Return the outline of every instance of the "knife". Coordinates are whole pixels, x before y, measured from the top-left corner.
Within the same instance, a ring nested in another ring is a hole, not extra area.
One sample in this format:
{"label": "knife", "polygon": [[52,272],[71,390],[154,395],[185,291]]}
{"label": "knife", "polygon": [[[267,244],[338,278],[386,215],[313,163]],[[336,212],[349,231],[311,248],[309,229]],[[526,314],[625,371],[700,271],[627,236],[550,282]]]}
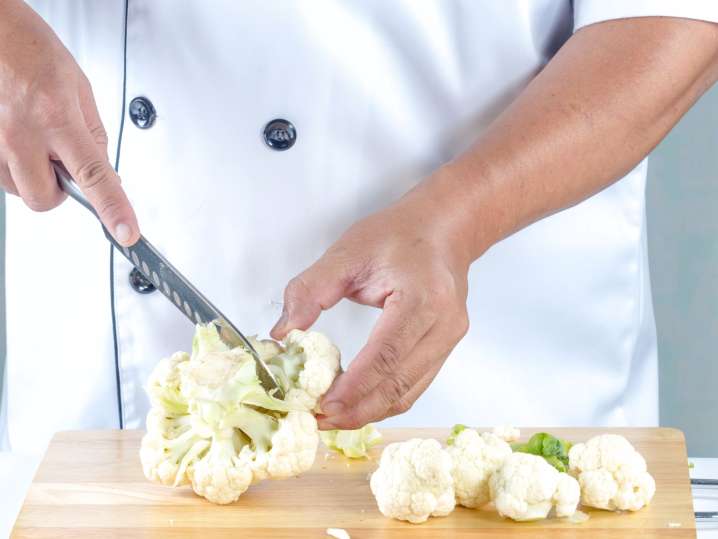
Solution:
{"label": "knife", "polygon": [[[124,247],[117,242],[102,224],[103,232],[112,245],[121,253],[174,305],[189,319],[195,323],[205,324],[212,323],[218,332],[222,341],[232,348],[241,345],[251,354],[255,362],[258,377],[263,388],[278,399],[284,399],[284,392],[267,366],[262,360],[248,339],[147,240],[142,236],[132,247]],[[60,162],[52,161],[60,188],[99,219],[97,213],[66,169]]]}

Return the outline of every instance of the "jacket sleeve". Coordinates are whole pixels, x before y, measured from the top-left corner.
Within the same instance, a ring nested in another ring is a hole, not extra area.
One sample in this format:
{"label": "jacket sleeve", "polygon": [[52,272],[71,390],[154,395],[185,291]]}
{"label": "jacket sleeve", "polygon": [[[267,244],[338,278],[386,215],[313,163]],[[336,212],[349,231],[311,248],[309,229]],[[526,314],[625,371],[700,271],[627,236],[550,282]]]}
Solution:
{"label": "jacket sleeve", "polygon": [[574,0],[574,32],[587,25],[614,19],[655,16],[675,17],[718,22],[718,0]]}

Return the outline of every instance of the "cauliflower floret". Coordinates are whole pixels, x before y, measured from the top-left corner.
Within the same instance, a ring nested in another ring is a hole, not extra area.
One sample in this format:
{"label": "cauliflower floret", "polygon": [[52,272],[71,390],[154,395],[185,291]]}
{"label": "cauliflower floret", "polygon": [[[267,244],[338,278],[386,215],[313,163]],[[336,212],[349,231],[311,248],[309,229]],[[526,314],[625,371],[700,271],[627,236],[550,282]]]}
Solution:
{"label": "cauliflower floret", "polygon": [[143,438],[140,451],[140,457],[145,476],[150,480],[169,486],[180,486],[188,483],[186,472],[188,466],[197,455],[207,447],[208,442],[190,430],[174,438],[166,437],[163,432],[155,431],[148,432]]}
{"label": "cauliflower floret", "polygon": [[381,456],[379,468],[371,475],[370,486],[376,499],[379,509],[385,516],[414,523],[425,522],[429,516],[446,516],[453,510],[455,505],[455,497],[451,472],[452,468],[452,459],[435,439],[412,439],[405,442],[389,444],[384,450]]}
{"label": "cauliflower floret", "polygon": [[186,352],[177,352],[170,357],[162,359],[156,366],[148,379],[147,390],[153,407],[161,408],[165,415],[181,415],[187,413],[187,402],[180,392],[180,381],[182,369],[189,363],[190,357]]}
{"label": "cauliflower floret", "polygon": [[578,482],[571,476],[563,472],[559,472],[559,481],[553,498],[556,508],[556,515],[559,517],[569,517],[575,514],[580,500],[580,488]]}
{"label": "cauliflower floret", "polygon": [[261,349],[260,353],[285,393],[285,401],[295,409],[318,412],[318,401],[329,388],[340,370],[340,352],[323,334],[313,331],[306,332],[296,329],[289,332],[284,341],[284,349],[277,343],[271,345],[266,341],[254,341]]}
{"label": "cauliflower floret", "polygon": [[481,507],[490,501],[489,484],[489,476],[499,468],[504,461],[512,452],[511,447],[503,440],[491,433],[480,433],[474,429],[464,428],[452,438],[447,450],[453,461],[453,468],[452,473],[457,503],[468,508]]}
{"label": "cauliflower floret", "polygon": [[208,442],[209,449],[204,456],[189,466],[187,474],[196,493],[214,503],[221,504],[227,504],[235,501],[245,492],[252,482],[253,478],[252,468],[247,463],[237,458],[231,432],[212,441],[211,446]]}
{"label": "cauliflower floret", "polygon": [[500,425],[494,427],[492,431],[494,435],[508,443],[512,443],[518,441],[521,435],[520,429],[507,425]]}
{"label": "cauliflower floret", "polygon": [[209,452],[188,468],[187,474],[196,493],[217,504],[233,503],[252,484],[268,478],[283,479],[297,475],[310,469],[314,461],[318,442],[316,421],[310,413],[301,411],[292,411],[278,421],[278,426],[272,435],[270,441],[263,446],[253,448],[250,444],[244,445],[242,438],[233,428],[216,433]]}
{"label": "cauliflower floret", "polygon": [[272,448],[269,453],[269,458],[267,467],[270,477],[280,479],[295,476],[310,469],[315,459],[319,439],[316,419],[311,413],[299,411],[292,411],[287,414],[272,439]]}
{"label": "cauliflower floret", "polygon": [[551,509],[555,504],[557,517],[569,516],[575,512],[580,498],[580,489],[575,479],[564,473],[559,472],[542,457],[525,453],[512,453],[491,477],[489,483],[491,497],[499,514],[517,521],[539,520],[546,518]]}
{"label": "cauliflower floret", "polygon": [[278,429],[271,439],[271,451],[254,456],[252,460],[252,467],[255,478],[255,482],[266,478],[283,479],[298,475],[310,469],[314,461],[319,439],[316,419],[311,413],[300,411],[290,411],[280,424]]}
{"label": "cauliflower floret", "polygon": [[607,510],[622,510],[637,511],[649,503],[655,493],[655,481],[648,472],[645,460],[635,449],[625,437],[614,434],[603,434],[592,438],[585,443],[574,445],[569,452],[569,462],[570,472],[578,478],[581,490],[581,500],[584,505]]}
{"label": "cauliflower floret", "polygon": [[314,331],[306,332],[294,329],[284,338],[284,344],[287,350],[287,354],[299,357],[303,367],[296,378],[297,388],[289,391],[293,396],[287,397],[287,401],[302,402],[308,411],[318,411],[318,401],[326,393],[340,369],[340,351],[322,334]]}

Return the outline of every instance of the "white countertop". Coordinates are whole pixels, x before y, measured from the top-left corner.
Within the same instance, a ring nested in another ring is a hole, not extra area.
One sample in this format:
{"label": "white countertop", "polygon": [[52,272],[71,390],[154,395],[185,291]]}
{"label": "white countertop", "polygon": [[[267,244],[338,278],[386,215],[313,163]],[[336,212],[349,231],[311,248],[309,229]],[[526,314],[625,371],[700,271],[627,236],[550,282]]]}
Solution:
{"label": "white countertop", "polygon": [[[39,458],[27,455],[20,455],[13,453],[0,452],[0,538],[8,537],[21,506],[26,492],[32,480]],[[694,510],[699,511],[718,511],[718,488],[693,490],[694,500]],[[694,463],[694,468],[690,470],[691,477],[702,478],[713,478],[718,479],[718,458],[689,458],[690,462]],[[698,523],[698,539],[718,539],[718,523]]]}
{"label": "white countertop", "polygon": [[[693,488],[694,508],[695,511],[718,511],[718,488],[714,488],[697,489]],[[690,470],[690,476],[694,478],[718,479],[718,458],[689,458],[689,461],[693,463],[694,467]],[[698,539],[718,539],[718,523],[698,523]]]}

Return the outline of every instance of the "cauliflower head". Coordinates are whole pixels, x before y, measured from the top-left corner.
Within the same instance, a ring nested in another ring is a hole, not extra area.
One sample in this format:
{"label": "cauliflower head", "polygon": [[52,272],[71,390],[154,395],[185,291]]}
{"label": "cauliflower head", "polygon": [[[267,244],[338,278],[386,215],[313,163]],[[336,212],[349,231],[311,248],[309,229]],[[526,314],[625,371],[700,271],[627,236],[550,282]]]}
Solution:
{"label": "cauliflower head", "polygon": [[[198,325],[190,355],[180,352],[160,361],[149,378],[147,389],[152,406],[147,418],[147,433],[141,442],[140,457],[145,477],[168,486],[190,484],[195,492],[212,502],[222,504],[234,502],[253,483],[268,478],[287,478],[308,470],[313,464],[319,439],[316,421],[311,411],[339,372],[339,352],[324,336],[314,332],[293,331],[283,346],[273,341],[256,341],[258,351],[265,361],[271,362],[274,374],[280,379],[288,398],[293,391],[298,398],[281,400],[271,395],[261,386],[252,356],[242,347],[230,348],[222,342],[214,326]],[[332,351],[331,358],[320,353],[327,350]],[[311,345],[315,342],[325,345],[323,349]]]}
{"label": "cauliflower head", "polygon": [[608,510],[622,510],[637,511],[649,503],[655,494],[656,486],[653,477],[648,473],[645,459],[635,449],[625,437],[614,434],[604,434],[593,437],[584,443],[574,445],[569,452],[569,463],[570,471],[578,480],[581,490],[581,502],[587,506]]}
{"label": "cauliflower head", "polygon": [[435,439],[412,439],[407,441],[388,445],[382,453],[378,469],[371,475],[370,484],[371,490],[375,497],[380,511],[387,517],[408,521],[415,524],[424,522],[431,516],[446,516],[455,508],[455,495],[453,485],[451,457]]}
{"label": "cauliflower head", "polygon": [[447,450],[453,461],[452,473],[457,504],[470,508],[481,507],[490,501],[489,478],[503,463],[512,452],[511,448],[508,443],[494,434],[486,432],[480,433],[476,430],[457,425],[449,438]]}
{"label": "cauliflower head", "polygon": [[527,521],[545,519],[554,505],[558,517],[570,516],[575,512],[579,502],[580,490],[578,482],[566,473],[560,472],[548,463],[543,457],[527,453],[516,452],[507,457],[495,473],[491,475],[489,482],[490,495],[500,515],[519,521]]}

